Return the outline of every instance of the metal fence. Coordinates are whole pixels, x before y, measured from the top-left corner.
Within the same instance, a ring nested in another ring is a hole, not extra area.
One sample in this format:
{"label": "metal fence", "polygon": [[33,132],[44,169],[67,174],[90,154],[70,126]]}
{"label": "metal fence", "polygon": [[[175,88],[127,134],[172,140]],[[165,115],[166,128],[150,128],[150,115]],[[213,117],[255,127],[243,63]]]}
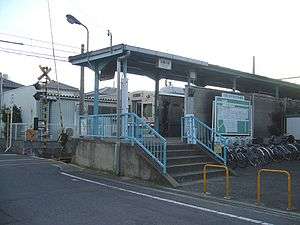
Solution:
{"label": "metal fence", "polygon": [[226,165],[227,160],[228,140],[223,136],[216,132],[211,128],[194,116],[191,115],[189,116],[182,117],[181,133],[182,139],[186,139],[188,143],[194,144],[198,144],[212,154],[220,161]]}
{"label": "metal fence", "polygon": [[[26,140],[26,130],[33,127],[32,125],[28,125],[27,123],[12,123],[11,130],[12,128],[12,141],[19,141]],[[49,135],[48,140],[54,141],[57,140],[62,130],[60,124],[48,124]],[[6,130],[7,128],[3,122],[0,128],[0,138],[4,139],[7,136],[5,135],[8,131],[9,134],[9,130]],[[74,125],[65,125],[64,123],[64,129],[71,128],[73,131],[73,137],[78,137],[78,127]],[[43,131],[40,127],[38,130],[37,136],[37,140],[42,141],[43,139],[42,133]]]}
{"label": "metal fence", "polygon": [[[133,141],[143,149],[163,170],[164,173],[166,173],[166,140],[158,133],[148,124],[144,120],[133,113],[128,113],[120,115],[120,137],[124,140]],[[80,126],[79,133],[80,136],[87,137],[113,138],[117,138],[117,126],[118,120],[116,114],[98,114],[100,115],[81,116],[79,126]]]}
{"label": "metal fence", "polygon": [[[27,124],[25,123],[13,123],[11,127],[12,131],[11,132],[12,136],[12,140],[26,140],[26,131],[28,128]],[[0,137],[1,139],[5,139],[6,135],[6,133],[10,134],[10,127],[5,126],[5,123],[1,123],[0,130]]]}
{"label": "metal fence", "polygon": [[26,140],[26,130],[28,129],[28,125],[25,123],[12,123],[12,140]]}
{"label": "metal fence", "polygon": [[98,115],[81,116],[79,125],[80,126],[79,133],[80,136],[89,137],[117,137],[117,115],[115,114],[102,114]]}

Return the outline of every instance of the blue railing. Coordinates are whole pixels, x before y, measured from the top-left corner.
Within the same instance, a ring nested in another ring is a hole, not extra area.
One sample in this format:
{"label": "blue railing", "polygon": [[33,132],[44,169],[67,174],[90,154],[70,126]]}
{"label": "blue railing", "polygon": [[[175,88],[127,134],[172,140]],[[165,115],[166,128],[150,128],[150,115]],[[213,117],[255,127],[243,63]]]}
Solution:
{"label": "blue railing", "polygon": [[79,134],[80,136],[93,137],[112,138],[117,137],[117,115],[115,114],[101,114],[97,115],[80,116],[79,130]]}
{"label": "blue railing", "polygon": [[181,137],[191,144],[198,144],[212,154],[215,158],[221,162],[226,165],[227,160],[228,140],[223,136],[216,132],[211,128],[197,118],[191,115],[192,116],[188,116],[182,117],[181,126]]}
{"label": "blue railing", "polygon": [[[127,141],[131,141],[135,143],[141,147],[162,169],[164,174],[166,171],[166,147],[167,143],[165,139],[142,119],[133,113],[121,114],[120,118],[121,130],[120,135],[123,140]],[[117,138],[117,114],[101,114],[97,115],[81,116],[80,119],[80,136],[92,137],[109,138]]]}

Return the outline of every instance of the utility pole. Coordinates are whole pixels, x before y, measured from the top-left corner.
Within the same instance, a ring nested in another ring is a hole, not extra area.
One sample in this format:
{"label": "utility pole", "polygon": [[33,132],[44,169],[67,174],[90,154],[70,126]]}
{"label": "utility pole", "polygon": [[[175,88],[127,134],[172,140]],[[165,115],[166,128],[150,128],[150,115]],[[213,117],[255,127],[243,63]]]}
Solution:
{"label": "utility pole", "polygon": [[255,56],[253,56],[253,65],[252,72],[255,76]]}
{"label": "utility pole", "polygon": [[[84,109],[84,97],[85,99],[84,92],[84,66],[81,66],[80,71],[80,92],[79,109],[79,113],[80,115],[84,115],[85,114]],[[84,44],[82,44],[81,47],[81,54],[85,53],[84,52]]]}
{"label": "utility pole", "polygon": [[[2,113],[3,97],[3,75],[5,75],[0,72],[0,129],[2,129],[2,119],[3,115]],[[2,135],[1,133],[0,136]],[[0,132],[2,132],[1,130]],[[3,131],[4,133],[4,130]]]}

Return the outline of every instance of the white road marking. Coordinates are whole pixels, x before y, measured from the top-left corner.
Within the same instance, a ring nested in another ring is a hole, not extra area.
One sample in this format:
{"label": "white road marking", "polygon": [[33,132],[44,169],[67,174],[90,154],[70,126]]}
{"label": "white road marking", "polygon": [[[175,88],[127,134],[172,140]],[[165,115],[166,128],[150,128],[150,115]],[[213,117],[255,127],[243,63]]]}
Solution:
{"label": "white road marking", "polygon": [[45,164],[48,162],[35,162],[37,163],[32,162],[34,163],[29,163],[15,164],[12,163],[8,164],[0,164],[0,167],[9,166],[18,166],[33,165],[41,164]]}
{"label": "white road marking", "polygon": [[273,225],[273,224],[258,220],[245,217],[219,211],[197,206],[195,205],[188,204],[181,202],[160,197],[142,193],[123,188],[118,187],[106,184],[91,180],[80,177],[63,172],[61,172],[61,174],[69,177],[91,183],[105,187],[125,192],[141,196],[146,197],[157,200],[170,203],[195,209],[203,211],[220,215],[227,217],[233,218],[257,224],[266,225]]}
{"label": "white road marking", "polygon": [[12,162],[17,161],[15,162],[22,161],[31,161],[29,160],[34,161],[38,161],[35,159],[28,158],[24,159],[12,159],[0,160],[0,164],[2,162]]}
{"label": "white road marking", "polygon": [[1,157],[4,156],[17,156],[17,154],[12,154],[4,153],[6,154],[1,153],[0,155]]}

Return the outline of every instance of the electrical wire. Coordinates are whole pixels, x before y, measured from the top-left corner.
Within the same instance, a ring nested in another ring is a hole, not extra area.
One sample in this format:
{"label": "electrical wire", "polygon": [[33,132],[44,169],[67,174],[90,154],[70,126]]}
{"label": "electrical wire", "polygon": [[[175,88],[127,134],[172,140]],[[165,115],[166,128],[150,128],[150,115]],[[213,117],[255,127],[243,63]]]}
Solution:
{"label": "electrical wire", "polygon": [[[37,48],[45,49],[50,50],[51,50],[53,49],[48,47],[37,45],[29,44],[21,42],[17,42],[5,40],[1,40],[0,38],[0,42],[3,42],[4,43],[17,45],[26,46]],[[77,53],[79,52],[73,51],[60,49],[56,49],[56,51],[64,52],[69,53],[79,54]]]}
{"label": "electrical wire", "polygon": [[[33,57],[43,59],[53,60],[53,58],[51,57],[46,57],[37,55],[33,55],[24,53],[17,52],[5,50],[1,50],[0,48],[0,52],[3,52],[11,54],[20,55],[31,57]],[[67,60],[59,59],[55,59],[58,61],[64,62],[68,62],[69,63]]]}
{"label": "electrical wire", "polygon": [[9,41],[5,40],[0,40],[0,42],[2,42],[10,44],[20,45],[24,45],[24,43],[20,42]]}
{"label": "electrical wire", "polygon": [[[0,47],[0,49],[10,51],[18,52],[28,54],[40,56],[52,57],[54,56],[44,53],[35,52],[22,50],[17,49],[5,48]],[[55,56],[62,59],[67,59],[67,57],[65,56]]]}
{"label": "electrical wire", "polygon": [[299,79],[300,77],[300,76],[294,76],[292,77],[280,78],[280,80],[294,79]]}
{"label": "electrical wire", "polygon": [[[7,33],[0,32],[0,35],[15,37],[25,39],[34,41],[38,42],[51,44],[51,42],[43,40],[33,38],[24,36],[11,34]],[[58,43],[54,43],[54,45],[64,46],[66,47],[75,49],[80,50],[80,48],[78,47],[66,44]]]}
{"label": "electrical wire", "polygon": [[[25,43],[22,45],[27,46],[33,47],[35,48],[39,48],[43,49],[52,50],[52,48],[41,46],[38,45],[26,44]],[[57,49],[56,47],[55,51],[65,52],[66,53],[70,53],[79,54],[79,52],[66,50],[61,49]]]}
{"label": "electrical wire", "polygon": [[57,85],[58,97],[58,101],[60,117],[60,123],[62,131],[62,133],[64,132],[63,119],[61,107],[60,89],[58,79],[57,67],[56,60],[54,45],[54,41],[52,25],[51,13],[50,6],[50,2],[49,0],[47,1],[48,5],[48,11],[49,21],[51,37],[52,50],[54,66],[56,79]]}

